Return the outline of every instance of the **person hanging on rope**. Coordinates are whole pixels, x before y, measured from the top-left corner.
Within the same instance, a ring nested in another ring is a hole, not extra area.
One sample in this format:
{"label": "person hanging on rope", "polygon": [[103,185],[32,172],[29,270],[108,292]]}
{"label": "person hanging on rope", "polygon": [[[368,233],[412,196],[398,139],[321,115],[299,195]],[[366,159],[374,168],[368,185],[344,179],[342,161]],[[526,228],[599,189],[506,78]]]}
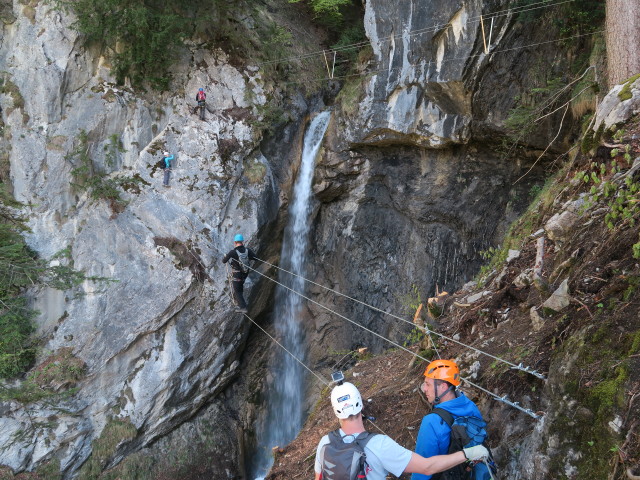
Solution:
{"label": "person hanging on rope", "polygon": [[369,480],[384,480],[389,472],[398,477],[403,473],[419,472],[428,475],[443,471],[456,465],[469,461],[474,462],[484,460],[489,453],[484,446],[480,445],[452,454],[425,458],[401,446],[388,436],[367,432],[364,426],[362,413],[363,403],[358,389],[351,383],[339,381],[338,385],[331,391],[331,402],[335,415],[339,418],[340,428],[322,437],[317,448],[315,463],[315,480],[343,479],[362,478]]}
{"label": "person hanging on rope", "polygon": [[231,273],[231,281],[234,301],[237,307],[236,311],[240,313],[247,313],[247,305],[243,296],[243,286],[249,272],[250,261],[257,259],[257,257],[253,251],[244,245],[244,238],[242,234],[236,234],[234,238],[234,248],[223,257],[222,262],[226,264],[230,259]]}
{"label": "person hanging on rope", "polygon": [[[433,406],[433,410],[423,418],[418,434],[416,445],[416,453],[426,457],[446,454],[461,449],[463,445],[456,445],[457,441],[451,426],[454,422],[463,425],[465,429],[469,428],[468,423],[469,419],[473,419],[474,425],[478,425],[478,432],[474,434],[474,443],[484,443],[486,436],[485,423],[477,406],[467,397],[456,389],[461,383],[459,368],[454,361],[438,359],[429,363],[424,373],[424,380],[421,386],[422,391]],[[493,463],[489,451],[489,463],[481,463],[473,467],[473,476],[469,476],[470,467],[464,477],[454,471],[461,468],[456,467],[439,475],[429,475],[414,473],[410,479],[415,480],[468,478],[481,479],[492,479],[488,465]]]}

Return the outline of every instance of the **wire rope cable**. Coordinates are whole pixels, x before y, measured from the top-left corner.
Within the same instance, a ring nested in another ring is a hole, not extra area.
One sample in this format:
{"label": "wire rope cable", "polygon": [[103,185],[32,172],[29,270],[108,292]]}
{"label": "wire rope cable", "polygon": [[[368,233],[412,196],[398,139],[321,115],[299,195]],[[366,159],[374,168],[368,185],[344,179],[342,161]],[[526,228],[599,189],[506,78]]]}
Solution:
{"label": "wire rope cable", "polygon": [[[353,324],[378,337],[415,357],[419,358],[425,362],[429,362],[429,360],[399,344],[341,314],[322,304],[291,288],[263,273],[251,267],[248,268],[257,273],[261,276],[294,293],[314,304]],[[505,396],[500,396],[484,388],[479,386],[463,377],[461,377],[466,383],[486,393],[495,399],[521,411],[537,419],[541,418],[538,414],[527,408],[520,406],[518,402],[512,402]],[[505,361],[496,357],[494,357],[498,360]],[[529,371],[527,373],[533,373]]]}
{"label": "wire rope cable", "polygon": [[[478,23],[481,18],[499,18],[504,16],[523,13],[544,8],[551,8],[576,1],[577,0],[564,0],[551,4],[544,0],[539,2],[509,9],[505,9],[481,15],[470,17],[465,24]],[[345,45],[334,48],[321,50],[299,55],[257,63],[256,66],[271,65],[269,64],[288,62],[322,56],[328,53],[345,51],[370,45],[368,40]],[[413,36],[436,32],[452,24],[449,22],[445,22],[427,27],[381,38],[379,44],[401,39],[406,35]]]}
{"label": "wire rope cable", "polygon": [[303,367],[312,374],[325,386],[330,386],[330,383],[325,380],[318,374],[309,367],[301,360],[294,354],[290,351],[283,345],[274,337],[270,334],[261,326],[255,321],[246,313],[242,314],[248,319],[266,335],[274,342],[278,345],[294,359]]}
{"label": "wire rope cable", "polygon": [[[286,270],[263,260],[256,258],[259,261],[276,268],[286,273],[297,276],[310,283],[333,293],[360,304],[377,312],[391,317],[395,319],[411,325],[422,330],[427,334],[433,333],[435,335],[481,354],[489,357],[497,361],[502,362],[510,366],[511,368],[523,371],[544,380],[546,379],[542,374],[528,367],[523,367],[522,364],[518,365],[514,363],[496,356],[472,346],[459,341],[449,336],[432,330],[427,327],[422,327],[392,313],[387,312],[379,308],[330,288]],[[429,361],[421,357],[424,361]],[[310,300],[316,304],[317,302]]]}

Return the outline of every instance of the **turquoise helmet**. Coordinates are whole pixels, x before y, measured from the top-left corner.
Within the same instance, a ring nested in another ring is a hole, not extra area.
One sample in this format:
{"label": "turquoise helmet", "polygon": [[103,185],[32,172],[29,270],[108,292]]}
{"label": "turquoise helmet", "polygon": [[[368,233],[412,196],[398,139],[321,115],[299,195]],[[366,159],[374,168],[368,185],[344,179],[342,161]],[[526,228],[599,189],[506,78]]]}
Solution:
{"label": "turquoise helmet", "polygon": [[244,238],[242,234],[236,234],[234,238],[234,242],[244,242]]}

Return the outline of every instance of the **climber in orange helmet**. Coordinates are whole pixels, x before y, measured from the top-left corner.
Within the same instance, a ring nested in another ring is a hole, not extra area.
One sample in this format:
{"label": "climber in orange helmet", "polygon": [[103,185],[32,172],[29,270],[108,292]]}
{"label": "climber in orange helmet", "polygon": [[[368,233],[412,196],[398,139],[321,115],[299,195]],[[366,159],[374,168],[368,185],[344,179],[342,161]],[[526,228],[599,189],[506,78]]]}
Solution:
{"label": "climber in orange helmet", "polygon": [[[467,445],[460,447],[451,427],[455,421],[467,429],[468,419],[473,418],[474,425],[478,423],[481,437],[480,444],[486,435],[485,423],[479,410],[475,404],[461,392],[457,390],[461,383],[460,371],[456,363],[452,360],[445,360],[439,359],[429,363],[424,372],[424,380],[421,386],[422,391],[434,408],[431,412],[423,418],[416,442],[416,453],[422,456],[427,457],[446,454],[461,449]],[[491,478],[487,464],[482,463],[474,466],[458,466],[453,469],[468,469],[466,474],[473,468],[475,473],[468,478]],[[434,476],[414,473],[411,478],[415,480],[458,478],[450,469]]]}

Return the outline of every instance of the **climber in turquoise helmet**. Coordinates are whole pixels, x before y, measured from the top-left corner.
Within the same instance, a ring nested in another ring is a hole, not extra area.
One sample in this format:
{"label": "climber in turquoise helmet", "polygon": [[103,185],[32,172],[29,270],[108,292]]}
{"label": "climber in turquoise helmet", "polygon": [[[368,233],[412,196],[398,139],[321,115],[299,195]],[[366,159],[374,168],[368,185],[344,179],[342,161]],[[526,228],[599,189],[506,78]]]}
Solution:
{"label": "climber in turquoise helmet", "polygon": [[233,297],[237,307],[236,311],[240,313],[248,313],[247,305],[243,296],[243,289],[244,283],[249,273],[251,261],[258,258],[253,251],[244,245],[244,238],[242,234],[236,234],[234,237],[234,248],[223,257],[222,262],[226,264],[230,259],[231,273],[231,280],[233,292]]}

